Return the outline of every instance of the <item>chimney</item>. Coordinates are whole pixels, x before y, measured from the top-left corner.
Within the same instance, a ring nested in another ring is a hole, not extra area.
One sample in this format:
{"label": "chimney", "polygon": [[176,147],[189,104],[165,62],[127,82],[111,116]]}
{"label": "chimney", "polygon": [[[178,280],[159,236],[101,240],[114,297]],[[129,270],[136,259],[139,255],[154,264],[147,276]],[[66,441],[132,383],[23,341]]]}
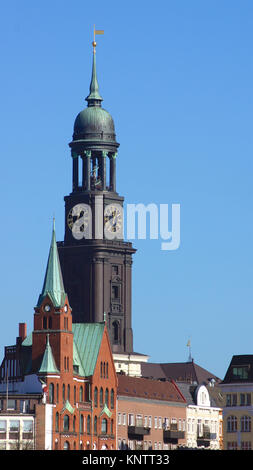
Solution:
{"label": "chimney", "polygon": [[19,337],[21,338],[21,342],[25,340],[24,339],[27,337],[27,324],[25,323],[19,323]]}

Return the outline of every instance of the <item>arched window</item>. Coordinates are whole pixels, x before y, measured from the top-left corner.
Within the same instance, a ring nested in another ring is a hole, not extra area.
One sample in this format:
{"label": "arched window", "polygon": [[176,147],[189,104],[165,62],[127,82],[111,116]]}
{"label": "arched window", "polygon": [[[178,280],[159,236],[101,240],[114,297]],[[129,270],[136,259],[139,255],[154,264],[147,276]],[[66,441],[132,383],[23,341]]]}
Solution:
{"label": "arched window", "polygon": [[109,405],[109,392],[108,388],[106,388],[105,395],[105,403],[108,407]]}
{"label": "arched window", "polygon": [[100,406],[103,406],[104,403],[103,398],[103,389],[101,386],[100,391]]}
{"label": "arched window", "polygon": [[59,402],[59,384],[57,384],[56,389],[56,400],[58,404]]}
{"label": "arched window", "polygon": [[105,418],[102,419],[101,428],[101,433],[103,434],[107,434],[107,419]]}
{"label": "arched window", "polygon": [[63,404],[65,401],[65,384],[63,384],[62,391]]}
{"label": "arched window", "polygon": [[73,432],[75,432],[76,428],[76,416],[74,416],[73,419]]}
{"label": "arched window", "polygon": [[114,423],[112,418],[111,423],[111,432],[110,430],[111,434],[113,434],[113,425]]}
{"label": "arched window", "polygon": [[54,385],[55,384],[51,383],[49,385],[49,403],[52,404],[54,403]]}
{"label": "arched window", "polygon": [[90,415],[88,415],[87,420],[87,434],[90,434],[91,430],[91,419]]}
{"label": "arched window", "polygon": [[108,361],[106,364],[106,378],[108,378]]}
{"label": "arched window", "polygon": [[69,416],[67,415],[64,416],[63,425],[63,430],[65,431],[69,431]]}
{"label": "arched window", "polygon": [[101,361],[100,366],[100,378],[104,377],[103,376],[103,364]]}
{"label": "arched window", "polygon": [[114,409],[114,389],[111,389],[110,403],[111,409]]}
{"label": "arched window", "polygon": [[85,384],[85,400],[87,403],[90,399],[90,385],[87,381]]}
{"label": "arched window", "polygon": [[112,325],[113,327],[113,342],[114,344],[118,344],[120,341],[120,336],[119,323],[118,321],[114,321]]}
{"label": "arched window", "polygon": [[83,387],[81,386],[79,390],[79,401],[82,402],[83,402]]}
{"label": "arched window", "polygon": [[47,329],[47,319],[44,315],[43,320],[43,329]]}
{"label": "arched window", "polygon": [[49,320],[49,324],[48,328],[51,329],[52,329],[52,317],[49,317],[49,318],[48,322]]}
{"label": "arched window", "polygon": [[76,386],[74,386],[74,404],[76,404]]}
{"label": "arched window", "polygon": [[241,417],[241,431],[244,432],[251,432],[251,417],[247,415]]}
{"label": "arched window", "polygon": [[58,433],[59,429],[59,414],[60,413],[56,412],[55,423],[55,429]]}
{"label": "arched window", "polygon": [[68,441],[65,441],[64,445],[63,449],[64,447],[64,450],[70,450],[70,445]]}
{"label": "arched window", "polygon": [[105,365],[105,361],[103,364],[103,375],[104,379],[106,375],[106,370],[104,369],[106,369]]}
{"label": "arched window", "polygon": [[84,432],[84,418],[82,413],[80,416],[79,426],[79,430],[81,434]]}
{"label": "arched window", "polygon": [[70,400],[70,385],[68,385],[67,388],[67,399]]}
{"label": "arched window", "polygon": [[94,419],[94,434],[97,434],[97,416],[95,416]]}
{"label": "arched window", "polygon": [[97,387],[95,387],[94,392],[94,406],[97,407],[98,405],[98,391]]}
{"label": "arched window", "polygon": [[237,430],[237,417],[232,415],[227,418],[227,432],[236,432]]}

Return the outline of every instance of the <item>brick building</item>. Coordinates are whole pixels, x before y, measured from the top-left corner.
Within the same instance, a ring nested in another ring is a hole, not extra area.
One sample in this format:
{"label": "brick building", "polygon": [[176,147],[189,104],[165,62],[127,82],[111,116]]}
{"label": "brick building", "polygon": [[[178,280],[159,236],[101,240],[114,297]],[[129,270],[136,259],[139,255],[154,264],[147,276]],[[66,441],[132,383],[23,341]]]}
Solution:
{"label": "brick building", "polygon": [[175,449],[179,446],[185,444],[186,416],[186,409],[187,403],[176,384],[171,381],[162,381],[129,376],[118,374],[118,449],[147,450],[151,449],[158,450]]}
{"label": "brick building", "polygon": [[[54,228],[43,287],[35,308],[33,332],[27,336],[25,324],[20,324],[20,329],[16,344],[5,348],[5,356],[0,369],[0,398],[1,402],[0,419],[0,445],[7,449],[15,447],[21,435],[17,431],[9,433],[11,422],[21,420],[17,416],[20,412],[20,404],[25,396],[28,400],[33,397],[27,409],[30,418],[30,439],[33,435],[31,446],[36,449],[116,449],[116,412],[117,378],[107,328],[105,322],[72,324],[71,308],[63,284]],[[16,426],[20,431],[24,421]]]}

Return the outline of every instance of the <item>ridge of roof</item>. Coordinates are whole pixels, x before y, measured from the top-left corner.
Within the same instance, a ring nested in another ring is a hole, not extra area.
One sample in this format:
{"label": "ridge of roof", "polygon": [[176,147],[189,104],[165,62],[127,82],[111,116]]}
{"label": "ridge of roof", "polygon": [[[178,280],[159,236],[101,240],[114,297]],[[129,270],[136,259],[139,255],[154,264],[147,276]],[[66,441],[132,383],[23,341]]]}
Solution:
{"label": "ridge of roof", "polygon": [[186,401],[182,394],[175,385],[172,381],[166,381],[160,380],[141,377],[133,377],[125,375],[118,373],[118,395],[122,396],[126,396],[134,398],[150,399],[174,402],[178,402],[186,404]]}

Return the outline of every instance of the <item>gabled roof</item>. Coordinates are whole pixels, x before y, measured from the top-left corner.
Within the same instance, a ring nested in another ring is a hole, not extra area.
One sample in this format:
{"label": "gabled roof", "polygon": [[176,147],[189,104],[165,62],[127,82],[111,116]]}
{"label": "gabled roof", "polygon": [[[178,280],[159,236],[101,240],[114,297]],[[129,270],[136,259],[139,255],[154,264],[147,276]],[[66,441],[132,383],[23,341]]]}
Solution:
{"label": "gabled roof", "polygon": [[53,355],[51,347],[49,341],[49,335],[47,335],[47,342],[46,346],[41,365],[38,371],[38,373],[46,373],[44,374],[51,373],[59,373],[59,371],[56,365]]}
{"label": "gabled roof", "polygon": [[105,323],[73,323],[72,327],[74,335],[74,342],[77,349],[78,353],[83,369],[85,376],[89,376],[93,375],[96,364],[105,327]]}
{"label": "gabled roof", "polygon": [[39,308],[44,298],[48,295],[52,302],[55,307],[63,306],[65,301],[66,295],[64,288],[61,268],[59,258],[57,244],[56,245],[55,228],[53,224],[52,238],[51,242],[49,254],[45,276],[42,291],[39,297],[37,305]]}
{"label": "gabled roof", "polygon": [[220,382],[219,378],[210,372],[203,368],[198,365],[192,360],[192,361],[180,363],[142,363],[142,376],[146,377],[150,377],[162,379],[167,379],[171,378],[176,381],[185,382],[194,384],[208,384],[211,379],[215,379],[216,382]]}

